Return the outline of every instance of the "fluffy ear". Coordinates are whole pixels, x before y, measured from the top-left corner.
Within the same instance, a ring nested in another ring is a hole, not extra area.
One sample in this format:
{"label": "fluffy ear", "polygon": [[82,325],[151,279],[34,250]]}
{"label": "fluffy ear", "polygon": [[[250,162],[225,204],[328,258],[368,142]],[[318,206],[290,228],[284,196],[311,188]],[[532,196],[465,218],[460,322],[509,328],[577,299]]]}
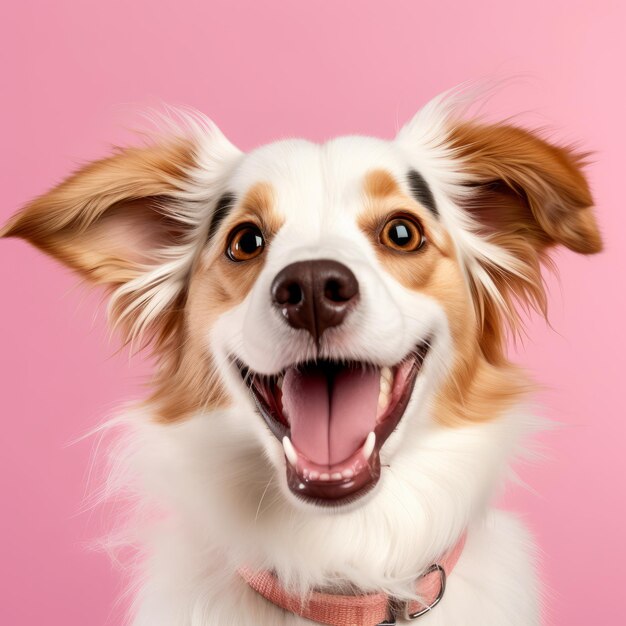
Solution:
{"label": "fluffy ear", "polygon": [[602,251],[602,241],[592,209],[593,200],[582,169],[584,157],[571,149],[552,145],[533,133],[510,125],[485,125],[469,122],[455,122],[450,125],[448,140],[453,158],[460,164],[462,191],[460,202],[464,210],[472,219],[472,228],[477,242],[470,256],[474,259],[473,269],[469,273],[483,323],[484,343],[495,358],[500,354],[507,322],[515,330],[521,324],[515,303],[531,306],[546,314],[546,297],[540,272],[541,264],[549,261],[546,254],[553,245],[561,244],[576,252],[590,254]]}
{"label": "fluffy ear", "polygon": [[483,125],[471,123],[460,123],[453,126],[450,137],[454,155],[462,161],[468,184],[474,188],[468,206],[474,216],[490,232],[511,237],[524,237],[540,251],[553,244],[561,244],[576,252],[589,254],[601,251],[602,242],[592,210],[593,200],[582,169],[584,156],[569,149],[550,144],[528,131],[510,125]]}
{"label": "fluffy ear", "polygon": [[194,258],[198,236],[206,232],[211,213],[222,184],[221,179],[228,163],[240,153],[212,126],[200,137],[164,140],[149,146],[123,149],[110,157],[87,165],[49,192],[29,203],[0,230],[0,237],[20,237],[61,261],[94,283],[106,284],[111,292],[110,311],[114,324],[121,327],[126,341],[147,339],[145,332],[163,342],[172,328],[171,315],[180,305],[185,296],[186,279]]}

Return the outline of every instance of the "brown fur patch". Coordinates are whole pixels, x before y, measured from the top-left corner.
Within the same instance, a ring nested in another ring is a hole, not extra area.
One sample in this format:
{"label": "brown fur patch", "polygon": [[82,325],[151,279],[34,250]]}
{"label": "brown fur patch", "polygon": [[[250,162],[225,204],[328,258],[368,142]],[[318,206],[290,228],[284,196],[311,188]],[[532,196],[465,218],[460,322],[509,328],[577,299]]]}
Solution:
{"label": "brown fur patch", "polygon": [[451,427],[459,427],[471,423],[485,422],[499,417],[519,403],[520,399],[532,392],[534,388],[523,371],[510,364],[493,365],[481,356],[472,361],[462,361],[462,366],[457,365],[452,374],[446,381],[436,397],[434,405],[434,414],[438,423]]}
{"label": "brown fur patch", "polygon": [[265,254],[246,262],[232,262],[224,253],[227,245],[228,235],[237,225],[248,222],[255,224],[262,231],[267,247],[274,235],[282,225],[283,220],[276,212],[275,192],[270,184],[262,182],[252,186],[221,226],[209,256],[199,267],[194,278],[200,273],[212,282],[210,287],[211,301],[205,304],[216,312],[216,316],[240,303],[250,291],[264,264]]}
{"label": "brown fur patch", "polygon": [[468,423],[489,420],[500,415],[514,404],[529,387],[519,372],[504,360],[495,364],[490,362],[483,349],[478,321],[473,303],[469,296],[463,272],[455,258],[436,254],[427,277],[421,284],[406,282],[406,286],[432,299],[442,307],[447,318],[453,345],[453,358],[447,378],[435,399],[435,418],[441,424],[453,427]]}
{"label": "brown fur patch", "polygon": [[372,198],[383,198],[401,193],[398,183],[390,173],[384,170],[372,170],[366,174],[364,184],[364,190],[366,195]]}
{"label": "brown fur patch", "polygon": [[[367,174],[364,183],[364,196],[365,206],[358,219],[359,226],[371,241],[379,260],[383,266],[396,280],[409,289],[437,297],[440,301],[449,303],[453,309],[458,309],[459,303],[456,294],[464,294],[462,274],[455,257],[451,239],[431,215],[425,210],[411,197],[403,193],[395,180],[386,172],[378,170]],[[398,213],[411,214],[422,224],[426,242],[422,248],[414,252],[402,252],[388,248],[380,243],[379,236],[383,227],[390,217]]]}
{"label": "brown fur patch", "polygon": [[252,187],[231,212],[216,234],[206,258],[198,264],[191,278],[185,313],[185,332],[179,361],[164,371],[157,382],[157,390],[152,398],[160,420],[167,422],[177,421],[203,409],[215,409],[228,407],[229,400],[220,381],[218,370],[227,364],[215,364],[209,356],[206,341],[207,333],[221,315],[239,305],[249,293],[264,265],[265,253],[247,262],[233,262],[225,254],[229,234],[236,225],[246,222],[254,223],[263,231],[267,246],[283,222],[275,208],[275,192],[268,183],[258,183]]}
{"label": "brown fur patch", "polygon": [[266,182],[259,182],[252,186],[241,201],[241,217],[245,218],[246,215],[250,215],[261,221],[261,223],[268,231],[273,233],[282,225],[282,221],[279,217],[276,211],[276,195],[272,185]]}

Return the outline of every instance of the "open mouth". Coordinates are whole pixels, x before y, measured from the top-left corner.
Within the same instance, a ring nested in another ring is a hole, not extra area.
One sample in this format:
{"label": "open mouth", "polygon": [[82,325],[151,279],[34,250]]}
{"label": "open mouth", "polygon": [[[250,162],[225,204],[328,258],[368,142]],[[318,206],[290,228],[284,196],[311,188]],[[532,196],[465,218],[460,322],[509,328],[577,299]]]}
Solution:
{"label": "open mouth", "polygon": [[405,359],[393,367],[381,367],[368,362],[320,360],[295,364],[274,376],[257,375],[239,362],[240,372],[251,392],[259,411],[274,435],[282,442],[286,459],[287,483],[292,492],[304,500],[320,505],[335,505],[348,503],[368,492],[377,484],[381,474],[380,449],[399,423],[409,402],[417,377],[430,345],[426,342],[419,346]]}

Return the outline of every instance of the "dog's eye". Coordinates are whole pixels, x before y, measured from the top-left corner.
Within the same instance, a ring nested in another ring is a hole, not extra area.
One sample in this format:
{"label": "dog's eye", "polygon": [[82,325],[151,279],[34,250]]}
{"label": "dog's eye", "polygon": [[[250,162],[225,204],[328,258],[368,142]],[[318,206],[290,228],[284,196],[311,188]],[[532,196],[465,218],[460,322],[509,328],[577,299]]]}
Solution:
{"label": "dog's eye", "polygon": [[248,261],[260,255],[264,249],[265,243],[262,232],[255,224],[241,224],[230,233],[228,246],[226,252],[227,256],[233,261]]}
{"label": "dog's eye", "polygon": [[413,252],[418,250],[423,246],[426,241],[421,224],[414,218],[404,215],[393,217],[386,222],[381,231],[379,237],[381,243],[385,246],[394,250],[405,252]]}

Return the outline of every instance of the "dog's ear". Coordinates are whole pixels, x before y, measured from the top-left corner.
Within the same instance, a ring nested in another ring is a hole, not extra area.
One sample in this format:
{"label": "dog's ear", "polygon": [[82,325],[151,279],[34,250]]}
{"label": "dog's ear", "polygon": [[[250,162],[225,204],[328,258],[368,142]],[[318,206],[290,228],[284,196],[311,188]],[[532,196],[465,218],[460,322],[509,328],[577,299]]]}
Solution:
{"label": "dog's ear", "polygon": [[[0,230],[0,237],[20,237],[74,269],[89,281],[107,286],[111,292],[110,313],[115,324],[121,327],[126,341],[145,339],[145,330],[159,332],[168,324],[167,313],[179,307],[196,249],[197,237],[205,232],[222,183],[220,176],[239,153],[215,128],[204,137],[165,139],[148,146],[123,149],[110,157],[87,165],[49,192],[29,203]],[[161,326],[158,331],[154,326],[157,321]]]}
{"label": "dog's ear", "polygon": [[547,298],[541,273],[542,264],[551,263],[548,254],[551,248],[559,244],[579,253],[590,254],[602,251],[602,240],[592,209],[593,201],[583,170],[585,156],[568,147],[561,147],[548,142],[538,134],[507,124],[488,124],[462,120],[463,100],[437,98],[421,111],[399,132],[398,139],[409,148],[419,142],[432,146],[446,168],[442,175],[447,177],[447,189],[454,206],[441,218],[450,220],[449,226],[461,235],[456,238],[457,248],[473,296],[480,325],[481,345],[488,358],[494,362],[505,358],[507,327],[517,333],[524,326],[520,312],[532,307],[547,316]]}
{"label": "dog's ear", "polygon": [[516,238],[522,238],[540,252],[555,244],[561,244],[574,251],[585,254],[598,253],[602,248],[601,238],[592,210],[593,200],[582,169],[584,157],[571,149],[552,145],[533,133],[510,125],[483,125],[472,123],[460,123],[453,126],[449,137],[454,156],[460,160],[466,179],[466,184],[471,187],[465,206],[485,229],[504,245],[507,238],[514,247]]}
{"label": "dog's ear", "polygon": [[454,160],[459,165],[461,188],[459,202],[464,213],[471,216],[474,245],[467,256],[473,261],[469,276],[482,323],[483,345],[491,359],[502,358],[506,325],[517,331],[522,325],[517,304],[528,305],[547,315],[547,299],[541,274],[541,265],[549,262],[548,251],[558,243],[578,253],[589,254],[601,252],[602,241],[592,209],[593,201],[583,170],[584,158],[572,149],[553,145],[532,132],[505,124],[483,125],[471,122],[457,122],[450,125],[447,145]]}

